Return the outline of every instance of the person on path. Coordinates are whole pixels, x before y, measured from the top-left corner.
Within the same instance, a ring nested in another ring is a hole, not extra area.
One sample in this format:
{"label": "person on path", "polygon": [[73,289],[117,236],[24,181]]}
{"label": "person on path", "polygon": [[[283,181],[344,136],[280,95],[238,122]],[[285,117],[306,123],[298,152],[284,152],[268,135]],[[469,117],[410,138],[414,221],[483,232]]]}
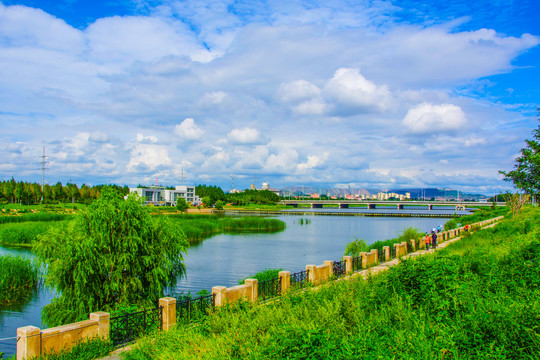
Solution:
{"label": "person on path", "polygon": [[467,223],[464,228],[465,232],[468,232],[469,228],[469,226]]}
{"label": "person on path", "polygon": [[431,243],[431,237],[430,235],[426,233],[425,239],[426,249],[428,251],[429,251],[429,247]]}
{"label": "person on path", "polygon": [[436,249],[437,245],[437,235],[438,234],[434,233],[432,235],[432,245],[433,249]]}

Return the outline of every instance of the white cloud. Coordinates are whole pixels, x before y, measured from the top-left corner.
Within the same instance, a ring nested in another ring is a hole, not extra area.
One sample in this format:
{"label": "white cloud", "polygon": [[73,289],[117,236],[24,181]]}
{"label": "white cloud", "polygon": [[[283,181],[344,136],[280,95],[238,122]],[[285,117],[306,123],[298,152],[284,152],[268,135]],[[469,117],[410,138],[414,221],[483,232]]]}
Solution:
{"label": "white cloud", "polygon": [[296,169],[300,172],[304,172],[312,169],[316,169],[320,168],[325,164],[329,154],[325,153],[321,155],[309,155],[306,162],[298,164]]}
{"label": "white cloud", "polygon": [[254,144],[259,144],[267,141],[261,136],[260,131],[254,128],[245,127],[247,128],[242,128],[234,129],[228,134],[228,138],[231,143],[236,144],[241,144],[245,145]]}
{"label": "white cloud", "polygon": [[128,172],[137,172],[154,171],[163,166],[170,166],[172,163],[167,150],[164,146],[144,144],[135,144],[130,153],[130,158],[126,168]]}
{"label": "white cloud", "polygon": [[305,101],[320,96],[321,90],[317,86],[310,82],[305,80],[298,80],[290,82],[281,84],[278,90],[279,95],[282,100],[288,102]]}
{"label": "white cloud", "polygon": [[200,139],[204,135],[204,131],[197,126],[193,118],[186,118],[182,123],[176,125],[174,130],[175,134],[184,139],[195,140]]}
{"label": "white cloud", "polygon": [[158,140],[156,136],[151,136],[153,135],[147,136],[142,135],[144,134],[138,133],[136,136],[136,140],[138,143],[145,144],[153,144],[157,142]]}
{"label": "white cloud", "polygon": [[459,106],[448,104],[436,105],[424,103],[414,108],[410,109],[403,120],[403,124],[411,132],[417,134],[426,134],[437,133],[460,130],[466,125],[467,120],[465,114]]}
{"label": "white cloud", "polygon": [[325,88],[325,93],[337,102],[337,111],[340,112],[342,108],[347,108],[354,112],[361,112],[384,111],[388,109],[391,99],[391,94],[386,85],[378,86],[371,81],[367,80],[364,76],[360,74],[359,69],[351,68],[340,68],[335,73],[333,77],[328,83]]}

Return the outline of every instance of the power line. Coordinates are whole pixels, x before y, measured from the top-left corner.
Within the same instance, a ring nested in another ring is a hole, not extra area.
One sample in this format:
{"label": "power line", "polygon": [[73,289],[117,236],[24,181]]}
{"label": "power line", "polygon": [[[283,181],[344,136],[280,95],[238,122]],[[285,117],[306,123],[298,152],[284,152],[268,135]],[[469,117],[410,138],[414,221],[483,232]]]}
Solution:
{"label": "power line", "polygon": [[42,178],[41,197],[41,203],[43,203],[44,195],[44,174],[46,169],[48,169],[44,166],[49,162],[46,160],[48,157],[50,157],[45,155],[45,146],[43,146],[43,154],[41,157],[42,161],[41,162]]}

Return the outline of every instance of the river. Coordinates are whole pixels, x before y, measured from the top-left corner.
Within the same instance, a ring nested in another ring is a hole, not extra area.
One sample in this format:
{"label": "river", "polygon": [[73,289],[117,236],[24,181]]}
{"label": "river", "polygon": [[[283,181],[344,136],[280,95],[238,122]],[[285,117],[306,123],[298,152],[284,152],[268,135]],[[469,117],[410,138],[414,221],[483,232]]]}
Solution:
{"label": "river", "polygon": [[[194,294],[203,288],[210,291],[213,286],[233,286],[238,284],[238,280],[254,274],[267,268],[280,268],[293,272],[304,270],[307,264],[321,265],[325,260],[339,260],[347,244],[357,238],[363,238],[369,245],[375,241],[396,237],[405,228],[414,227],[422,231],[427,231],[446,222],[446,218],[338,216],[314,215],[279,215],[274,217],[285,222],[287,226],[284,231],[270,234],[222,234],[216,235],[189,249],[183,257],[188,276],[178,282],[171,292],[177,293],[190,291]],[[0,352],[11,354],[16,352],[16,339],[2,340],[16,336],[16,328],[31,325],[40,327],[41,323],[40,310],[55,296],[48,288],[41,288],[27,304],[0,310]],[[0,248],[0,255],[11,253],[30,257],[34,257],[29,251]]]}

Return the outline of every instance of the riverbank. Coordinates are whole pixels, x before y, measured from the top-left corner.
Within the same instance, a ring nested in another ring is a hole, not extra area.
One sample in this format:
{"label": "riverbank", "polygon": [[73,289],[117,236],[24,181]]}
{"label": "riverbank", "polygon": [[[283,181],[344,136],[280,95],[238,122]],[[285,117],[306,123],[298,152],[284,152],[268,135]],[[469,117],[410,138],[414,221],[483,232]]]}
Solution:
{"label": "riverbank", "polygon": [[503,220],[498,226],[468,235],[429,256],[408,259],[375,277],[368,275],[368,281],[356,279],[331,283],[317,291],[291,294],[270,305],[262,307],[244,304],[219,310],[200,325],[181,328],[144,339],[125,357],[129,360],[142,359],[202,359],[221,358],[244,359],[267,358],[332,358],[337,359],[360,358],[495,358],[532,358],[540,352],[539,331],[540,311],[540,211],[536,208],[527,208],[517,217]]}

